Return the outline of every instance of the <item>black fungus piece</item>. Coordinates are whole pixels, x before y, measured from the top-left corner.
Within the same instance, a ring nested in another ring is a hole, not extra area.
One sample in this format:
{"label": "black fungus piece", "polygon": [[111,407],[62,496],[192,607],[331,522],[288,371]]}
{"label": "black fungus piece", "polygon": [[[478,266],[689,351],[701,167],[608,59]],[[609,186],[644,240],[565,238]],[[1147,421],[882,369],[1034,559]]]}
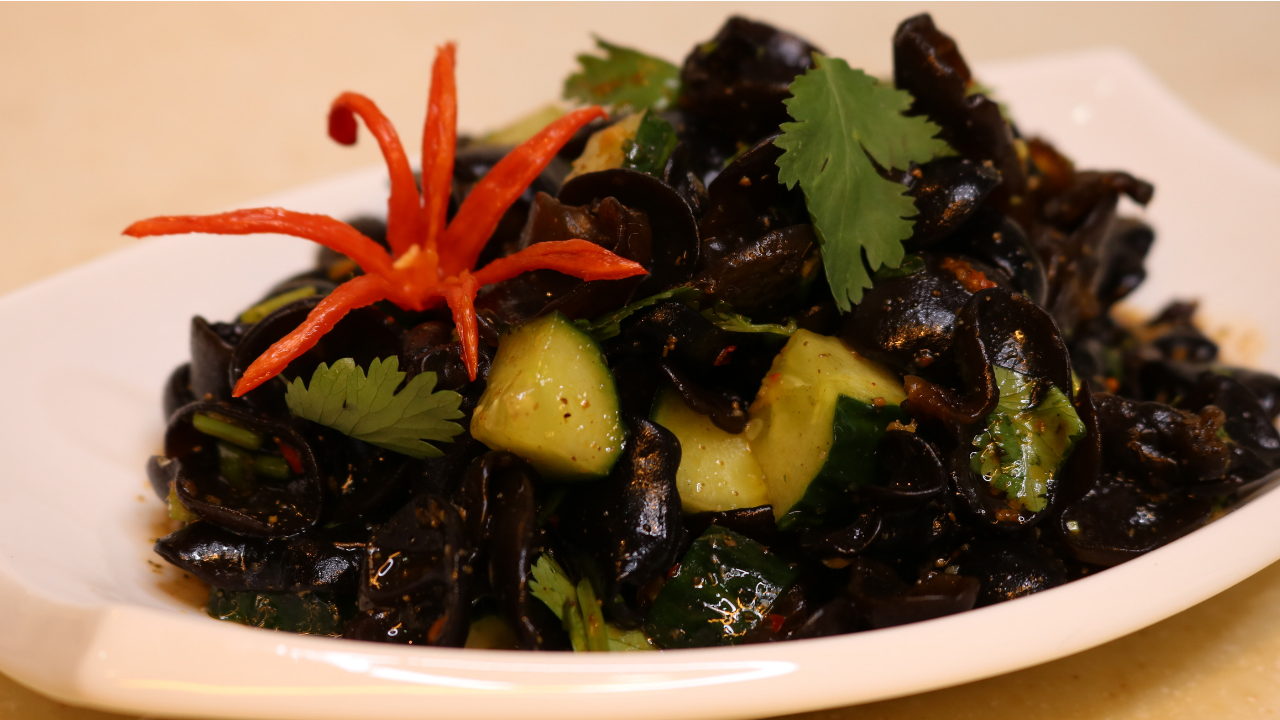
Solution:
{"label": "black fungus piece", "polygon": [[488,448],[470,435],[469,430],[465,430],[459,435],[454,437],[453,442],[437,445],[443,454],[438,457],[428,458],[411,464],[409,468],[409,479],[412,495],[416,496],[425,494],[449,497],[455,497],[465,479],[466,472],[474,459],[488,452]]}
{"label": "black fungus piece", "polygon": [[923,578],[911,586],[904,582],[890,567],[869,559],[859,558],[851,566],[847,595],[852,602],[862,626],[869,628],[884,628],[932,619],[969,610],[974,606],[979,594],[979,581],[972,577],[939,573]]}
{"label": "black fungus piece", "polygon": [[[518,250],[521,234],[532,206],[538,193],[556,194],[568,169],[566,161],[555,160],[543,170],[504,213],[477,260],[475,267],[482,267],[497,258],[512,254]],[[454,163],[451,201],[448,212],[450,219],[480,180],[495,165],[511,151],[511,147],[486,145],[474,145],[458,149]]]}
{"label": "black fungus piece", "polygon": [[862,489],[862,493],[882,507],[898,508],[924,504],[946,492],[950,478],[942,459],[943,455],[934,444],[914,432],[903,430],[888,430],[880,440],[876,449],[876,461],[889,479],[884,485],[870,484]]}
{"label": "black fungus piece", "polygon": [[[287,386],[294,378],[302,377],[308,384],[314,371],[322,361],[330,365],[343,358],[352,358],[358,366],[367,369],[373,359],[399,356],[401,331],[393,318],[374,306],[355,309],[341,320],[308,351],[291,362],[276,376],[242,396],[247,403],[270,415],[289,417],[284,397]],[[278,309],[250,327],[236,346],[229,367],[228,377],[231,387],[237,382],[251,363],[264,353],[276,342],[297,328],[323,299],[316,295],[296,301]]]}
{"label": "black fungus piece", "polygon": [[684,528],[676,479],[681,453],[679,440],[665,428],[641,418],[632,418],[627,421],[631,431],[626,449],[608,478],[573,488],[557,510],[556,531],[567,543],[592,560],[602,582],[601,601],[616,621],[635,627],[641,620],[630,599],[638,589],[663,576],[677,559],[684,539]]}
{"label": "black fungus piece", "polygon": [[789,117],[782,101],[790,96],[789,87],[796,76],[805,72],[812,65],[812,54],[820,51],[801,38],[768,25],[736,16],[729,19],[712,40],[697,45],[683,63],[679,106],[691,119],[729,137],[733,141],[751,143],[776,130]]}
{"label": "black fungus piece", "polygon": [[699,174],[693,160],[689,142],[679,142],[673,150],[663,171],[662,180],[667,184],[686,202],[695,218],[701,217],[708,204],[709,198],[708,191]]}
{"label": "black fungus piece", "polygon": [[167,378],[162,395],[162,405],[163,419],[167,422],[174,412],[181,407],[195,401],[195,397],[192,391],[190,380],[190,363],[184,363],[176,368]]}
{"label": "black fungus piece", "polygon": [[643,213],[651,230],[652,242],[649,262],[634,257],[648,268],[649,274],[640,281],[636,296],[643,297],[687,283],[698,266],[701,244],[697,222],[688,204],[671,186],[659,179],[644,173],[622,168],[617,168],[580,175],[566,182],[560,190],[558,200],[566,204],[583,206],[613,198],[631,210]]}
{"label": "black fungus piece", "polygon": [[196,522],[160,539],[155,542],[155,551],[171,563],[214,587],[232,591],[286,592],[318,591],[355,594],[358,586],[360,561],[364,551],[364,537],[359,528],[319,529],[286,538],[264,538],[239,534],[207,522]]}
{"label": "black fungus piece", "polygon": [[[991,394],[984,397],[992,404],[980,413],[962,413],[984,396],[970,389],[973,399],[959,404],[948,399],[943,391],[922,381],[908,380],[909,407],[941,420],[956,423],[955,446],[948,457],[954,492],[960,508],[978,525],[1008,531],[1038,523],[1061,507],[1064,500],[1084,494],[1096,472],[1098,457],[1090,445],[1097,433],[1086,436],[1049,481],[1046,490],[1047,504],[1037,512],[1022,504],[1012,504],[1002,493],[994,493],[988,480],[972,468],[973,438],[982,432],[981,421],[994,407]],[[1091,430],[1093,411],[1084,392],[1074,395],[1069,351],[1052,318],[1028,299],[998,287],[977,292],[963,311],[966,329],[972,324],[989,367],[1012,370],[1031,379],[1030,406],[1038,405],[1054,386],[1073,401],[1073,406],[1087,430]]]}
{"label": "black fungus piece", "polygon": [[1068,579],[1067,569],[1063,562],[1029,534],[1021,534],[1009,537],[973,540],[951,565],[957,574],[975,578],[982,584],[974,606],[981,607],[1026,596],[1064,584]]}
{"label": "black fungus piece", "polygon": [[935,248],[939,251],[975,258],[999,271],[1006,277],[1011,288],[1024,294],[1036,304],[1043,306],[1048,292],[1046,272],[1038,252],[1027,234],[1016,220],[988,206],[977,211],[964,225]]}
{"label": "black fungus piece", "polygon": [[803,193],[798,187],[789,189],[779,182],[777,162],[783,151],[775,146],[771,137],[757,143],[740,154],[711,181],[707,189],[708,197],[705,211],[699,222],[702,244],[702,260],[704,267],[711,267],[727,255],[748,248],[763,236],[795,225],[808,225],[810,220],[804,201]]}
{"label": "black fungus piece", "polygon": [[719,328],[695,310],[679,302],[669,301],[657,303],[638,312],[628,319],[618,339],[609,343],[607,350],[612,365],[616,359],[631,357],[653,362],[663,358],[692,374],[708,373],[717,366],[717,359],[723,364],[725,350],[734,343],[728,332]]}
{"label": "black fungus piece", "polygon": [[1154,318],[1148,322],[1143,334],[1149,344],[1164,358],[1171,361],[1197,363],[1210,363],[1217,359],[1219,349],[1217,345],[1204,334],[1194,322],[1194,316],[1198,308],[1197,301],[1174,301],[1167,306]]}
{"label": "black fungus piece", "polygon": [[[535,270],[485,288],[478,297],[478,311],[501,324],[514,325],[536,316],[558,310],[572,319],[595,316],[626,304],[644,280],[644,276],[612,280],[585,281],[551,270]],[[545,193],[539,193],[530,209],[528,218],[515,249],[525,249],[537,243],[575,238],[586,240],[647,267],[652,266],[652,233],[645,212],[629,209],[612,196],[586,202],[581,205],[565,204]]]}
{"label": "black fungus piece", "polygon": [[908,194],[914,198],[917,214],[914,221],[912,235],[904,244],[910,252],[925,249],[947,238],[966,223],[993,189],[1000,183],[1000,174],[994,168],[959,157],[948,157],[934,160],[911,169],[907,174]]}
{"label": "black fungus piece", "polygon": [[[310,445],[302,435],[290,426],[271,419],[241,405],[199,402],[183,407],[172,416],[165,434],[165,457],[178,463],[174,478],[178,498],[185,507],[203,520],[240,533],[262,536],[285,536],[299,533],[315,525],[321,516],[323,497],[316,457]],[[197,414],[210,416],[256,434],[261,440],[261,447],[248,453],[273,457],[278,466],[282,461],[289,467],[286,478],[276,478],[260,473],[253,477],[231,478],[223,472],[223,457],[227,452],[240,453],[238,449],[196,429],[193,421]]]}
{"label": "black fungus piece", "polygon": [[949,497],[944,495],[934,498],[923,504],[899,509],[884,507],[880,508],[881,527],[873,545],[867,549],[868,555],[882,561],[912,567],[956,544],[964,532]]}
{"label": "black fungus piece", "polygon": [[329,524],[360,520],[377,522],[385,519],[388,513],[401,506],[409,497],[409,479],[417,462],[404,455],[378,447],[318,424],[305,422],[302,431],[315,452],[320,472],[320,480],[325,492],[324,521]]}
{"label": "black fungus piece", "polygon": [[865,511],[856,515],[851,522],[834,530],[802,530],[797,538],[799,546],[807,558],[816,558],[821,560],[850,559],[860,554],[873,543],[880,531],[883,519],[879,513],[871,511]]}
{"label": "black fungus piece", "polygon": [[932,419],[950,424],[970,424],[978,422],[994,409],[999,397],[998,389],[991,356],[982,338],[984,329],[978,303],[972,297],[956,316],[952,341],[952,354],[957,376],[964,390],[962,395],[921,377],[910,375],[905,376],[904,387],[909,395],[904,408],[915,417]]}
{"label": "black fungus piece", "polygon": [[[1239,381],[1228,376],[1208,371],[1200,375],[1193,390],[1184,402],[1186,407],[1197,409],[1202,419],[1207,415],[1221,426],[1230,440],[1248,451],[1263,465],[1269,468],[1280,466],[1280,435],[1255,395]],[[1200,443],[1194,446],[1198,449],[1205,444]],[[1217,412],[1209,412],[1210,408],[1216,408]]]}
{"label": "black fungus piece", "polygon": [[1107,567],[1114,566],[1148,552],[1179,538],[1207,522],[1211,515],[1213,505],[1211,499],[1180,492],[1159,492],[1145,483],[1109,472],[1100,477],[1095,487],[1083,498],[1065,509],[1058,520],[1059,532],[1064,544],[1076,558],[1085,563]]}
{"label": "black fungus piece", "polygon": [[1231,377],[1252,393],[1258,402],[1259,406],[1270,420],[1274,421],[1280,411],[1280,377],[1268,373],[1250,369],[1231,367],[1216,367],[1213,371]]}
{"label": "black fungus piece", "polygon": [[[537,525],[538,508],[535,499],[533,482],[538,475],[528,464],[507,453],[490,453],[476,462],[488,476],[484,484],[490,496],[488,512],[487,565],[489,586],[508,624],[514,629],[521,649],[540,650],[569,649],[559,621],[543,603],[531,594],[528,583],[532,566],[545,547],[544,533]],[[468,515],[468,526],[473,524]]]}
{"label": "black fungus piece", "polygon": [[1027,181],[1026,174],[1016,149],[1012,129],[1003,117],[997,103],[980,93],[971,94],[973,78],[954,41],[936,28],[929,14],[920,14],[900,23],[893,40],[894,58],[894,80],[897,87],[910,92],[914,98],[911,113],[927,116],[942,128],[941,136],[965,158],[980,163],[989,162],[1000,175],[1002,183],[991,193],[999,208],[1019,204],[1012,198],[1020,198],[1026,193]]}
{"label": "black fungus piece", "polygon": [[821,271],[819,244],[811,226],[806,224],[786,227],[767,232],[733,251],[708,261],[703,269],[694,279],[694,286],[702,290],[708,302],[726,302],[737,311],[751,313],[788,300],[796,300]]}
{"label": "black fungus piece", "polygon": [[455,493],[471,552],[468,562],[484,580],[501,616],[514,631],[516,643],[521,649],[538,650],[569,649],[569,644],[560,622],[541,601],[531,595],[527,584],[532,566],[547,547],[545,532],[537,524],[539,508],[534,488],[539,475],[528,463],[511,453],[502,451],[490,451],[476,458],[467,469],[461,486]]}
{"label": "black fungus piece", "polygon": [[1024,374],[1043,382],[1033,394],[1033,404],[1037,404],[1050,384],[1069,395],[1073,386],[1069,352],[1057,324],[1044,310],[1025,297],[1000,288],[990,288],[977,293],[972,302],[975,309],[975,323],[991,364]]}
{"label": "black fungus piece", "polygon": [[748,420],[745,402],[738,396],[730,393],[710,390],[700,386],[670,363],[660,360],[659,365],[661,372],[690,409],[709,418],[717,427],[729,433],[736,434],[741,433],[745,428]]}
{"label": "black fungus piece", "polygon": [[1154,195],[1154,186],[1125,172],[1111,171],[1106,172],[1092,171],[1081,171],[1073,174],[1070,183],[1063,191],[1046,202],[1041,210],[1044,220],[1064,230],[1072,230],[1079,226],[1098,205],[1122,194],[1128,196],[1140,205],[1147,205]]}
{"label": "black fungus piece", "polygon": [[1107,308],[1130,294],[1146,279],[1145,260],[1155,239],[1154,230],[1148,225],[1134,218],[1118,217],[1111,231],[1112,237],[1110,242],[1111,256],[1097,288],[1099,299]]}
{"label": "black fungus piece", "polygon": [[693,513],[685,516],[686,537],[693,538],[699,537],[710,525],[718,525],[743,535],[768,547],[773,545],[779,536],[772,505],[766,505],[752,508],[743,508],[726,511]]}
{"label": "black fungus piece", "polygon": [[1128,194],[1142,204],[1150,200],[1152,190],[1149,184],[1122,173],[1077,172],[1072,174],[1063,193],[1047,201],[1031,237],[1044,262],[1048,284],[1046,307],[1068,336],[1073,336],[1080,325],[1102,314],[1116,298],[1118,277],[1139,281],[1131,266],[1144,262],[1145,249],[1140,256],[1134,252],[1141,249],[1142,239],[1133,235],[1134,227],[1130,222],[1117,220],[1116,210],[1120,194]]}
{"label": "black fungus piece", "polygon": [[840,336],[862,354],[889,365],[901,373],[939,380],[954,378],[956,360],[952,347],[957,315],[974,294],[957,276],[957,270],[984,270],[984,266],[953,257],[925,253],[920,265],[889,277],[879,277],[845,319]]}
{"label": "black fungus piece", "polygon": [[399,354],[401,370],[406,373],[405,383],[410,382],[417,375],[424,372],[436,373],[436,391],[449,390],[458,392],[462,397],[461,411],[468,416],[473,411],[487,384],[487,378],[495,351],[487,342],[477,343],[477,376],[473,382],[470,378],[463,358],[461,343],[455,336],[455,330],[452,323],[441,321],[429,321],[416,326],[404,334]]}
{"label": "black fungus piece", "polygon": [[216,400],[229,400],[231,396],[231,385],[228,372],[237,343],[230,340],[225,329],[209,324],[201,315],[192,318],[190,337],[191,367],[189,380],[192,396],[197,400],[211,401]]}
{"label": "black fungus piece", "polygon": [[171,485],[177,478],[177,473],[179,466],[179,462],[162,456],[152,456],[147,460],[146,469],[149,484],[155,495],[163,501],[167,501],[170,493]]}
{"label": "black fungus piece", "polygon": [[[1155,402],[1136,402],[1108,393],[1095,393],[1092,398],[1096,407],[1104,470],[1139,480],[1154,490],[1170,490],[1220,478],[1229,470],[1231,455],[1228,443],[1218,434],[1226,419],[1222,411],[1214,406],[1204,406],[1198,415]],[[1246,398],[1256,404],[1246,391]]]}
{"label": "black fungus piece", "polygon": [[386,523],[374,529],[369,539],[361,569],[359,596],[360,613],[347,624],[343,637],[406,644],[460,647],[464,643],[469,626],[470,595],[467,585],[474,571],[465,563],[469,553],[462,521],[456,508],[441,498],[420,495],[404,506]]}

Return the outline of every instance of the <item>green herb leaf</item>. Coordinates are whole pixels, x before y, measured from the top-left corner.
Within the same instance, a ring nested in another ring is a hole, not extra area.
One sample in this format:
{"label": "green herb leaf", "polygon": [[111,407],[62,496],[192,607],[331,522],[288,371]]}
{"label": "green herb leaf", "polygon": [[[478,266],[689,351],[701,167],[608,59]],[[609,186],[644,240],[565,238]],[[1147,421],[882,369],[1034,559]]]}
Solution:
{"label": "green herb leaf", "polygon": [[751,333],[766,333],[790,337],[797,331],[798,327],[794,318],[787,318],[786,325],[774,324],[753,324],[750,318],[733,312],[728,304],[723,302],[717,302],[715,306],[702,311],[703,316],[722,329],[730,332]]}
{"label": "green herb leaf", "polygon": [[599,604],[589,581],[584,578],[575,586],[561,566],[549,555],[543,553],[532,566],[528,583],[531,594],[549,607],[569,633],[574,652],[601,651],[634,651],[655,649],[641,629],[625,631],[605,621]]}
{"label": "green herb leaf", "polygon": [[292,414],[332,428],[350,436],[380,447],[417,458],[437,457],[443,454],[426,440],[449,441],[464,430],[459,424],[447,421],[464,416],[459,409],[462,397],[454,391],[432,392],[436,382],[436,373],[420,373],[397,394],[406,374],[398,371],[398,357],[372,360],[367,374],[350,358],[341,359],[330,367],[322,362],[312,376],[309,388],[299,376],[287,387],[286,402]]}
{"label": "green herb leaf", "polygon": [[620,332],[620,322],[628,317],[645,308],[668,299],[691,305],[701,298],[701,290],[688,286],[682,286],[664,291],[637,301],[591,321],[581,319],[574,321],[576,327],[592,335],[598,342],[617,336]]}
{"label": "green herb leaf", "polygon": [[1030,406],[1036,383],[1031,377],[996,365],[994,369],[1000,392],[997,408],[987,419],[987,429],[973,442],[978,449],[971,457],[971,468],[982,475],[1011,501],[1033,512],[1047,508],[1050,484],[1078,441],[1086,434],[1086,429],[1067,396],[1057,386],[1052,386],[1038,405]]}
{"label": "green herb leaf", "polygon": [[627,140],[623,146],[624,159],[621,167],[638,171],[660,178],[666,165],[667,161],[677,142],[676,134],[671,124],[654,113],[645,112],[633,139]]}
{"label": "green herb leaf", "polygon": [[636,50],[615,45],[595,36],[596,45],[606,53],[604,58],[586,54],[579,55],[577,59],[582,69],[565,80],[563,98],[609,106],[616,110],[627,108],[636,112],[648,109],[662,111],[673,104],[679,89],[679,68],[666,61],[647,55]]}
{"label": "green herb leaf", "polygon": [[828,280],[839,309],[847,312],[872,282],[863,263],[863,251],[873,272],[882,265],[897,267],[904,257],[902,242],[910,237],[916,208],[904,185],[880,177],[872,160],[884,168],[905,169],[910,162],[922,163],[950,151],[945,142],[935,137],[941,128],[922,117],[907,117],[902,114],[913,103],[909,93],[878,83],[875,78],[852,68],[843,60],[815,54],[815,65],[790,86],[792,97],[784,101],[794,122],[784,124],[775,144],[786,152],[777,160],[780,181],[790,187],[800,184],[819,240]]}

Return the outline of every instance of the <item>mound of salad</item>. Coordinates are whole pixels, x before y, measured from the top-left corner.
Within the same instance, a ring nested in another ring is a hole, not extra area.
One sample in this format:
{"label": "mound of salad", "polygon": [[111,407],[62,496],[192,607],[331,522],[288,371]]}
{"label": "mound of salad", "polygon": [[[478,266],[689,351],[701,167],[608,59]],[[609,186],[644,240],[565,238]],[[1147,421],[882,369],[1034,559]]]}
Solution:
{"label": "mound of salad", "polygon": [[272,208],[138,221],[128,235],[285,233],[323,245],[313,268],[284,279],[231,320],[191,319],[190,361],[175,370],[164,387],[165,453],[148,461],[148,478],[180,529],[155,542],[157,554],[211,586],[207,613],[224,620],[287,631],[414,645],[542,650],[635,651],[758,643],[842,634],[926,620],[1037,593],[1138,557],[1211,521],[1257,489],[1280,463],[1280,378],[1218,363],[1218,348],[1194,323],[1195,303],[1177,301],[1144,325],[1119,324],[1111,308],[1142,282],[1153,229],[1117,212],[1121,195],[1145,206],[1153,186],[1123,171],[1080,170],[1046,140],[1022,135],[1007,109],[971,74],[954,41],[921,14],[896,28],[893,78],[875,78],[786,31],[735,16],[679,65],[601,40],[564,84],[564,100],[486,137],[457,137],[453,45],[439,47],[432,73],[420,171],[415,172],[392,125],[367,97],[345,92],[330,107],[329,136],[351,145],[363,123],[384,153],[391,185],[386,216],[339,219]]}

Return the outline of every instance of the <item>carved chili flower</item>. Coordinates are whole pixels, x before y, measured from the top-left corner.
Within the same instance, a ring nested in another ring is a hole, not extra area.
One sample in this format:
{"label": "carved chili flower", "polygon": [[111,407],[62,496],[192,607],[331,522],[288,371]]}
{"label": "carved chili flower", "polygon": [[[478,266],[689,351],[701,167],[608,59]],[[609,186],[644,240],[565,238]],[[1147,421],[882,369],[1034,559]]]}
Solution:
{"label": "carved chili flower", "polygon": [[473,271],[474,264],[504,214],[580,127],[605,114],[597,105],[566,114],[509,153],[482,178],[461,205],[452,221],[446,224],[456,146],[456,93],[453,44],[439,48],[433,67],[424,135],[421,196],[396,130],[369,98],[348,92],[335,99],[329,114],[329,135],[340,144],[355,144],[358,115],[379,143],[390,173],[391,190],[388,202],[387,239],[391,253],[349,225],[327,216],[299,213],[277,208],[246,209],[217,215],[161,217],[136,222],[123,232],[134,237],[191,233],[231,234],[278,233],[311,240],[349,256],[366,273],[345,283],[320,302],[298,328],[274,344],[247,368],[232,392],[237,398],[280,373],[290,362],[310,349],[350,311],[386,299],[407,310],[421,311],[447,303],[455,321],[469,376],[476,379],[478,330],[473,300],[481,287],[536,269],[551,269],[586,280],[619,279],[645,273],[644,267],[583,239],[542,242]]}

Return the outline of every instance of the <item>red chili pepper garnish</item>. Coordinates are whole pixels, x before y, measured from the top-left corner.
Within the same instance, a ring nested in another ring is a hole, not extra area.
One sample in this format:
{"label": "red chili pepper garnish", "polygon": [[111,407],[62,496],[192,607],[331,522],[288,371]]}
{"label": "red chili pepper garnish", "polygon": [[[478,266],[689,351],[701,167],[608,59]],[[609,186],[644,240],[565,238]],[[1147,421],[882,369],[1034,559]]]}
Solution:
{"label": "red chili pepper garnish", "polygon": [[321,302],[298,328],[277,342],[249,366],[232,391],[236,398],[269,380],[309,349],[350,311],[386,299],[407,310],[422,311],[446,301],[455,320],[469,377],[475,380],[478,362],[478,331],[473,299],[481,287],[536,269],[551,269],[585,280],[618,279],[646,273],[643,267],[582,239],[540,243],[473,271],[476,260],[503,215],[581,127],[605,113],[595,106],[568,113],[510,152],[475,185],[451,223],[445,224],[456,146],[456,87],[454,81],[454,45],[439,47],[433,68],[423,146],[423,192],[420,196],[396,129],[369,98],[348,92],[335,99],[329,114],[329,134],[342,145],[356,142],[358,116],[379,142],[391,179],[387,229],[391,254],[352,227],[330,217],[265,208],[205,216],[160,217],[133,223],[124,233],[136,237],[202,232],[216,234],[280,233],[308,239],[347,255],[367,273],[343,284]]}
{"label": "red chili pepper garnish", "polygon": [[712,366],[722,366],[730,363],[732,354],[736,349],[736,345],[729,345],[722,350],[714,361]]}
{"label": "red chili pepper garnish", "polygon": [[786,620],[785,616],[778,614],[770,614],[769,617],[770,626],[773,633],[778,633],[782,628]]}
{"label": "red chili pepper garnish", "polygon": [[283,444],[279,444],[279,450],[291,469],[296,474],[301,474],[303,470],[300,456],[295,449],[288,445]]}

